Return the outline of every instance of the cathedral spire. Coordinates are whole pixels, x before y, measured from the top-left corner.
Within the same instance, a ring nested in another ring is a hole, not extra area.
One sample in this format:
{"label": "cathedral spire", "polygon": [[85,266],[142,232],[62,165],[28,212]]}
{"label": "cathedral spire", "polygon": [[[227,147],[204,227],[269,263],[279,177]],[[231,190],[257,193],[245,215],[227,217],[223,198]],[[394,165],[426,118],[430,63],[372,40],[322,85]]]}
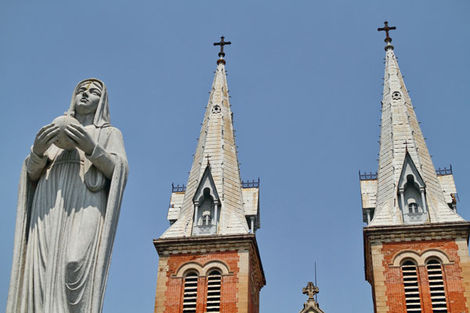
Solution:
{"label": "cathedral spire", "polygon": [[[200,133],[197,146],[183,199],[179,210],[169,210],[169,218],[172,225],[160,238],[205,235],[219,235],[246,234],[255,230],[249,228],[245,214],[242,185],[240,177],[238,159],[233,126],[231,106],[229,101],[229,97],[224,58],[224,46],[230,44],[221,37],[221,41],[213,45],[220,45],[219,59]],[[170,218],[171,213],[175,216]]]}
{"label": "cathedral spire", "polygon": [[392,225],[437,222],[463,221],[463,219],[446,203],[444,191],[438,178],[422,133],[396,58],[389,34],[390,30],[396,29],[396,27],[389,27],[386,21],[384,27],[377,30],[386,32],[386,55],[382,109],[379,165],[377,181],[377,196],[375,214],[369,226],[386,225]]}
{"label": "cathedral spire", "polygon": [[363,228],[364,248],[364,265],[366,279],[371,285],[375,313],[416,312],[469,312],[469,272],[465,270],[470,267],[468,244],[470,229],[470,223],[463,220],[456,212],[456,190],[452,172],[452,168],[436,171],[433,164],[396,59],[388,32],[393,28],[386,23],[383,29],[386,33],[386,56],[381,125],[379,164],[378,173],[360,174],[361,191],[364,222],[369,223]]}
{"label": "cathedral spire", "polygon": [[221,46],[214,78],[188,180],[187,186],[172,185],[172,190],[168,215],[170,226],[160,238],[154,240],[154,244],[159,256],[158,274],[155,303],[155,313],[168,312],[202,313],[211,312],[259,312],[259,292],[266,283],[256,239],[255,231],[259,228],[259,181],[241,182],[225,68],[223,46],[229,44],[222,37],[220,42],[215,44]]}

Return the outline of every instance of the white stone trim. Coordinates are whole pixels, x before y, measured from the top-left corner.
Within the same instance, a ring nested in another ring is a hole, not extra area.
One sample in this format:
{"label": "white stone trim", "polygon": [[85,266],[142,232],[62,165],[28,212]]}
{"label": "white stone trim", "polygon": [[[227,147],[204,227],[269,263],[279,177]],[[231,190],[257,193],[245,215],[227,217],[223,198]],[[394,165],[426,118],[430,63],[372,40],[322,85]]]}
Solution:
{"label": "white stone trim", "polygon": [[186,273],[192,270],[196,271],[198,274],[198,276],[201,276],[202,271],[203,273],[203,268],[199,263],[195,262],[189,262],[184,264],[179,268],[174,276],[175,277],[183,278]]}
{"label": "white stone trim", "polygon": [[414,251],[408,250],[399,252],[393,259],[392,264],[390,264],[390,267],[400,267],[405,259],[411,259],[419,266],[425,266],[428,259],[432,258],[436,258],[440,260],[443,265],[451,264],[455,263],[450,260],[446,254],[440,250],[434,249],[429,249],[420,254]]}
{"label": "white stone trim", "polygon": [[218,269],[221,273],[223,275],[228,275],[230,271],[227,265],[221,261],[210,261],[204,265],[203,271],[201,275],[203,276],[207,276],[210,271],[214,269]]}
{"label": "white stone trim", "polygon": [[424,265],[432,258],[436,258],[444,265],[449,264],[453,264],[453,263],[444,252],[441,251],[436,249],[431,249],[433,250],[428,250],[424,252],[421,256],[424,262],[423,265]]}
{"label": "white stone trim", "polygon": [[204,266],[196,262],[191,261],[180,266],[176,273],[173,277],[176,278],[183,278],[186,273],[192,270],[197,272],[199,276],[203,276],[201,277],[207,276],[210,270],[214,269],[218,269],[222,275],[229,275],[230,273],[229,267],[223,262],[216,260],[207,262]]}

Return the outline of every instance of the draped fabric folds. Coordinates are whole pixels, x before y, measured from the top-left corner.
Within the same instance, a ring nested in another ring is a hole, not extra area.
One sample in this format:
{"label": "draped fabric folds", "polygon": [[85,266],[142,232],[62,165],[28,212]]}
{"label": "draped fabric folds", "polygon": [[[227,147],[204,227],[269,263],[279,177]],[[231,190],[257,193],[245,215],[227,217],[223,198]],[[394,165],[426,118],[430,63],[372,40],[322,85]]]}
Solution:
{"label": "draped fabric folds", "polygon": [[[32,152],[24,162],[20,178],[12,271],[6,313],[101,313],[109,265],[119,214],[122,197],[127,178],[127,160],[121,133],[109,124],[109,111],[105,86],[102,82],[103,90],[93,124],[84,127],[96,142],[95,149],[91,155],[86,155],[77,148],[69,151],[63,150],[52,145],[41,158]],[[32,181],[27,173],[38,168],[43,170],[39,180]],[[99,168],[112,168],[111,177],[106,177]],[[73,113],[73,101],[69,113]]]}

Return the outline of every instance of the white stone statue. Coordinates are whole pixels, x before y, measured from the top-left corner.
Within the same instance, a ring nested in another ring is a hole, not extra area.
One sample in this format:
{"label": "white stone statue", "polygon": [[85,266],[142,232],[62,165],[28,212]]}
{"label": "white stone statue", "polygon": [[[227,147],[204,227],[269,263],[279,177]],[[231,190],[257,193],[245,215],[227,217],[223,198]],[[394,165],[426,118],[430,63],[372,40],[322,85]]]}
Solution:
{"label": "white stone statue", "polygon": [[23,165],[19,187],[14,253],[11,278],[6,313],[101,313],[112,248],[119,215],[121,201],[127,178],[127,161],[122,136],[119,130],[110,125],[110,121],[106,87],[102,82],[96,79],[88,79],[79,83],[75,89],[67,116],[60,118],[42,128],[37,135],[30,153]]}

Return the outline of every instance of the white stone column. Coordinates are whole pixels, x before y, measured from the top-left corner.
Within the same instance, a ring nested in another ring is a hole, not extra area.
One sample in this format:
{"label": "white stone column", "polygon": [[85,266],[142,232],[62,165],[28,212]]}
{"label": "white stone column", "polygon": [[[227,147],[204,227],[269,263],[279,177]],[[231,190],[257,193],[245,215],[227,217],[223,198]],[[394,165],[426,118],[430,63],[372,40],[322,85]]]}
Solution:
{"label": "white stone column", "polygon": [[399,193],[400,191],[400,198],[402,209],[402,213],[405,213],[405,204],[404,193],[404,189],[400,188]]}
{"label": "white stone column", "polygon": [[216,203],[214,203],[214,225],[217,225],[218,223],[218,209],[219,205],[216,201]]}
{"label": "white stone column", "polygon": [[197,225],[197,221],[198,211],[199,204],[196,200],[196,202],[194,202],[194,212],[195,212],[194,216],[194,220],[193,227]]}
{"label": "white stone column", "polygon": [[420,188],[421,194],[421,198],[423,206],[424,213],[425,212],[427,212],[426,199],[425,200],[424,188]]}

